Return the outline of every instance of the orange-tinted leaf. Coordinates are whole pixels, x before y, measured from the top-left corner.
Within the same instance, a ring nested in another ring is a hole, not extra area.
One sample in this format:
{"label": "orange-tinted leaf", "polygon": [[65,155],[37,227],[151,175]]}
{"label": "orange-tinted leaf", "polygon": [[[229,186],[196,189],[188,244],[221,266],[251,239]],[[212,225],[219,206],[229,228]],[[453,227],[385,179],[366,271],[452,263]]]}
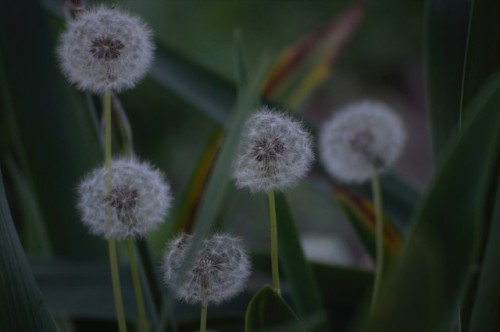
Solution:
{"label": "orange-tinted leaf", "polygon": [[225,132],[221,127],[215,134],[208,144],[197,165],[185,196],[182,200],[182,204],[174,233],[182,230],[189,232],[192,228],[194,219],[209,175],[216,157],[219,150],[220,144]]}
{"label": "orange-tinted leaf", "polygon": [[[355,229],[362,242],[373,258],[375,251],[375,216],[374,207],[371,201],[350,192],[344,189],[337,187],[333,189],[335,197],[346,213],[348,218]],[[403,244],[403,240],[402,235],[390,219],[384,214],[384,243],[385,251],[392,257],[399,257]]]}
{"label": "orange-tinted leaf", "polygon": [[285,49],[274,64],[270,74],[263,86],[262,93],[264,97],[293,109],[299,107],[318,85],[328,77],[334,63],[343,47],[350,39],[362,19],[365,9],[364,1],[360,0],[329,22],[301,40]]}

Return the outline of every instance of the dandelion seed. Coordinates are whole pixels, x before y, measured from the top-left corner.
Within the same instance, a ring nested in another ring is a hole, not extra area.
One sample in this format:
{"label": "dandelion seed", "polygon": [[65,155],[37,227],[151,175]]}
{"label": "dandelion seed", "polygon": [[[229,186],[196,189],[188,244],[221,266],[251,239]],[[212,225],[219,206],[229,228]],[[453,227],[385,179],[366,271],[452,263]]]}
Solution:
{"label": "dandelion seed", "polygon": [[249,188],[251,192],[268,191],[272,189],[280,190],[292,186],[307,173],[314,158],[311,137],[302,127],[300,123],[293,120],[285,114],[265,108],[252,115],[248,120],[242,135],[233,175],[237,186],[243,188]]}
{"label": "dandelion seed", "polygon": [[79,185],[79,194],[78,205],[83,223],[90,228],[91,233],[109,238],[121,238],[143,236],[158,226],[166,217],[171,201],[170,186],[165,182],[163,174],[146,163],[141,163],[134,159],[118,159],[111,162],[111,187],[108,193],[106,186],[106,170],[104,166],[98,168],[89,173]]}
{"label": "dandelion seed", "polygon": [[373,168],[382,171],[391,166],[400,155],[406,138],[406,134],[400,119],[391,111],[389,107],[379,102],[364,101],[349,105],[334,115],[321,129],[319,140],[319,146],[320,156],[328,172],[339,180],[347,182],[363,182],[371,177]]}
{"label": "dandelion seed", "polygon": [[57,52],[60,64],[69,81],[75,84],[81,89],[97,93],[103,93],[108,90],[118,91],[133,87],[146,73],[153,61],[153,52],[154,48],[151,31],[141,19],[115,7],[98,6],[93,8],[79,12],[76,18],[68,21],[67,29],[61,36]]}
{"label": "dandelion seed", "polygon": [[238,294],[242,289],[250,274],[250,263],[247,255],[241,245],[239,239],[225,234],[216,234],[204,240],[189,270],[183,278],[179,278],[179,271],[192,240],[192,235],[182,234],[169,243],[163,259],[164,280],[178,298],[189,303],[206,305],[210,303],[216,304],[228,300]]}

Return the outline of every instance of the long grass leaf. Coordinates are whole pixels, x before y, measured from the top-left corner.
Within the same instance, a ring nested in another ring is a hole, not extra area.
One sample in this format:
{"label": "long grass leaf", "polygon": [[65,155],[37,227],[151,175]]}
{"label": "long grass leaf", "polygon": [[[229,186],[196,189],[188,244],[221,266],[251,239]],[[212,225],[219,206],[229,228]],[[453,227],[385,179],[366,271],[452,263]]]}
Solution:
{"label": "long grass leaf", "polygon": [[491,224],[486,248],[478,282],[478,286],[473,308],[469,329],[470,332],[494,332],[500,330],[500,296],[500,267],[498,263],[500,260],[500,242],[497,235],[500,234],[500,178],[499,178],[496,191],[496,198],[493,204],[494,210],[491,219]]}
{"label": "long grass leaf", "polygon": [[262,92],[264,98],[296,110],[329,75],[334,64],[346,43],[350,40],[363,17],[365,10],[365,1],[357,1],[344,11],[327,23],[300,40],[287,47],[278,58],[273,66],[272,70],[263,87]]}
{"label": "long grass leaf", "polygon": [[458,128],[461,105],[462,82],[469,17],[472,0],[427,0],[425,29],[426,61],[426,77],[428,89],[429,114],[431,127],[434,158],[437,159],[450,136]]}
{"label": "long grass leaf", "polygon": [[[467,49],[463,79],[462,112],[461,117],[464,118],[468,115],[468,107],[482,87],[492,76],[496,71],[500,70],[500,41],[497,34],[500,30],[500,20],[498,20],[500,13],[500,2],[496,1],[482,0],[474,0],[472,3],[469,32],[467,43]],[[450,3],[450,8],[454,8],[456,2]]]}
{"label": "long grass leaf", "polygon": [[0,304],[0,330],[5,331],[57,331],[57,328],[52,317],[49,312],[36,283],[20,242],[10,214],[2,179],[0,172],[0,290],[1,297]]}
{"label": "long grass leaf", "polygon": [[311,268],[305,257],[304,253],[302,249],[299,235],[294,223],[286,198],[283,194],[279,193],[276,196],[277,208],[278,230],[280,264],[283,269],[287,281],[288,281],[294,305],[298,316],[303,320],[315,316],[318,320],[318,324],[312,331],[328,331],[328,322],[323,307],[322,298]]}
{"label": "long grass leaf", "polygon": [[488,88],[470,113],[475,115],[465,127],[459,139],[451,145],[414,220],[414,227],[401,265],[396,271],[393,278],[388,280],[384,285],[372,319],[364,325],[362,331],[450,331],[455,323],[456,313],[470,277],[470,268],[474,261],[480,248],[483,229],[486,222],[486,209],[492,181],[498,174],[498,162],[500,153],[500,79],[496,79]]}

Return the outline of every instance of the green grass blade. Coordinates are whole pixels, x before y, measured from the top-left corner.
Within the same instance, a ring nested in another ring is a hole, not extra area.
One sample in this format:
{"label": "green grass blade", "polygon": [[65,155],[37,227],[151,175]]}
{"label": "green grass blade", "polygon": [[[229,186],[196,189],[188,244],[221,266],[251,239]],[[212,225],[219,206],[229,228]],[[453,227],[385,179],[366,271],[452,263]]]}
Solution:
{"label": "green grass blade", "polygon": [[191,232],[194,223],[194,218],[198,210],[202,196],[208,180],[212,166],[219,150],[220,144],[224,135],[224,130],[221,128],[208,140],[207,145],[201,157],[198,161],[195,169],[191,177],[188,187],[180,200],[178,211],[176,217],[173,218],[175,221],[170,228],[169,234],[175,234],[181,231]]}
{"label": "green grass blade", "polygon": [[[468,115],[468,106],[482,86],[491,76],[495,72],[500,69],[500,43],[498,37],[498,33],[500,30],[500,21],[498,18],[500,15],[500,2],[487,0],[473,0],[472,5],[471,16],[464,73],[464,83],[462,101],[462,118]],[[455,6],[454,2],[451,6]]]}
{"label": "green grass blade", "polygon": [[240,135],[247,117],[250,112],[255,110],[258,105],[258,94],[257,89],[261,79],[263,70],[258,71],[251,83],[247,81],[246,67],[243,55],[241,41],[237,38],[236,49],[236,67],[239,83],[239,89],[237,102],[228,124],[225,140],[222,144],[205,187],[195,219],[195,228],[191,247],[188,251],[184,262],[181,267],[179,275],[183,276],[183,271],[187,271],[190,262],[193,258],[199,247],[204,237],[212,230],[219,212],[223,204],[225,196],[230,180],[230,175],[232,171],[233,163],[238,148]]}
{"label": "green grass blade", "polygon": [[[369,255],[374,259],[375,257],[375,212],[373,202],[359,195],[354,194],[344,189],[339,188],[335,188],[334,193],[336,200],[343,210],[347,218],[353,227]],[[397,261],[401,254],[404,241],[402,234],[389,217],[384,213],[384,250],[387,258],[391,261]]]}
{"label": "green grass blade", "polygon": [[500,178],[499,178],[496,191],[496,198],[493,205],[495,210],[492,215],[489,235],[482,265],[480,275],[477,291],[474,303],[469,331],[472,332],[494,332],[500,330],[500,296],[500,267],[498,263],[500,260],[500,242],[497,235],[500,234]]}
{"label": "green grass blade", "polygon": [[239,143],[240,134],[247,117],[250,112],[255,110],[258,105],[257,88],[261,75],[256,74],[256,80],[250,83],[246,79],[246,74],[242,75],[242,68],[246,68],[242,56],[241,45],[238,44],[237,55],[237,70],[240,75],[240,88],[237,103],[228,125],[225,141],[223,142],[202,196],[195,221],[195,230],[193,242],[195,247],[199,240],[210,231],[214,223],[218,213],[223,203],[225,193],[229,184],[232,167]]}
{"label": "green grass blade", "polygon": [[[328,322],[324,311],[319,289],[310,266],[306,259],[300,243],[300,239],[285,197],[282,193],[277,193],[276,195],[279,248],[280,265],[283,269],[286,279],[289,284],[293,302],[298,316],[303,320],[309,317],[316,316],[320,322],[316,328],[310,331],[328,331]],[[331,294],[328,296],[335,296],[335,294]]]}
{"label": "green grass blade", "polygon": [[257,331],[261,332],[282,331],[296,332],[305,330],[292,310],[281,297],[267,285],[258,291],[249,303],[245,317],[245,332],[252,332]]}
{"label": "green grass blade", "polygon": [[[330,322],[330,326],[334,327],[336,331],[343,331],[348,329],[352,322],[353,317],[356,315],[360,308],[366,295],[371,294],[371,289],[373,285],[373,274],[369,271],[361,270],[343,266],[322,264],[313,262],[310,266],[317,284],[322,293],[322,300]],[[270,258],[268,253],[252,253],[252,260],[254,271],[264,274],[269,275]]]}
{"label": "green grass blade", "polygon": [[464,294],[469,278],[471,265],[477,257],[478,250],[481,246],[483,228],[487,221],[486,213],[492,179],[498,176],[498,162],[500,155],[500,79],[489,86],[471,113],[476,115],[464,129],[461,136],[450,148],[419,210],[414,218],[414,227],[401,265],[392,278],[384,286],[372,320],[364,326],[363,331],[450,331],[454,324],[459,302]]}
{"label": "green grass blade", "polygon": [[470,7],[472,0],[427,0],[425,34],[426,54],[426,69],[428,92],[429,110],[434,156],[436,160],[453,130],[458,126],[460,113],[462,82]]}
{"label": "green grass blade", "polygon": [[0,291],[1,296],[0,307],[0,330],[5,331],[57,331],[57,328],[46,306],[32,273],[28,262],[23,250],[11,217],[3,185],[2,177],[0,172]]}
{"label": "green grass blade", "polygon": [[351,4],[320,27],[310,32],[303,38],[298,40],[284,48],[276,60],[270,73],[263,86],[262,94],[265,99],[282,105],[288,109],[298,110],[319,86],[327,79],[346,45],[353,37],[364,16],[366,9],[366,4],[364,0],[357,0]]}
{"label": "green grass blade", "polygon": [[47,231],[45,227],[44,221],[41,216],[40,209],[38,205],[37,200],[27,179],[16,166],[12,156],[5,156],[4,160],[6,168],[12,180],[14,189],[16,193],[16,197],[19,197],[18,201],[24,221],[28,225],[23,233],[24,237],[23,241],[25,250],[28,252],[35,252],[37,255],[48,256],[52,255],[52,250],[51,245]]}

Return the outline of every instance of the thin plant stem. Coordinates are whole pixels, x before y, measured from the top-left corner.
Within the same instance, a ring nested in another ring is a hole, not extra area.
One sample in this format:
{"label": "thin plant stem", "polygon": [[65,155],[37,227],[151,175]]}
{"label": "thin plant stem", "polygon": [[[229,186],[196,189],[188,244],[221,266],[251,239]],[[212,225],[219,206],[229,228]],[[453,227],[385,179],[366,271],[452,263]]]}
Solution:
{"label": "thin plant stem", "polygon": [[207,318],[207,304],[202,304],[201,311],[200,328],[200,332],[206,332]]}
{"label": "thin plant stem", "polygon": [[[114,238],[110,238],[108,241],[111,273],[115,304],[118,323],[120,332],[126,332],[127,330],[120,282],[119,275],[116,243]],[[104,137],[105,135],[105,157],[106,179],[106,192],[111,192],[111,162],[112,156],[111,133],[111,92],[106,90],[104,97],[104,108],[105,130]],[[108,221],[111,217],[111,211],[108,207]]]}
{"label": "thin plant stem", "polygon": [[145,307],[143,294],[141,285],[141,281],[139,272],[135,250],[134,244],[134,240],[130,237],[128,237],[127,242],[129,258],[131,271],[134,287],[137,305],[137,309],[139,314],[140,326],[140,332],[148,332],[148,324]]}
{"label": "thin plant stem", "polygon": [[373,166],[372,173],[372,190],[375,212],[375,224],[376,246],[375,272],[372,301],[371,308],[372,314],[375,308],[375,303],[378,297],[383,272],[384,262],[384,250],[383,246],[384,242],[383,233],[383,218],[382,199],[380,183],[379,177],[377,169]]}
{"label": "thin plant stem", "polygon": [[111,129],[111,92],[106,90],[104,97],[104,107],[105,133],[105,165],[107,173],[106,181],[107,189],[110,190],[111,184],[111,173],[110,173],[112,154]]}
{"label": "thin plant stem", "polygon": [[278,252],[278,234],[277,225],[276,208],[274,190],[270,189],[268,193],[268,201],[270,217],[271,249],[272,276],[273,282],[273,287],[276,292],[281,296],[280,283],[279,273]]}
{"label": "thin plant stem", "polygon": [[113,290],[117,317],[120,332],[126,332],[127,330],[124,311],[119,275],[118,266],[116,246],[116,242],[114,238],[110,238],[108,241],[109,247],[110,263],[111,269]]}

